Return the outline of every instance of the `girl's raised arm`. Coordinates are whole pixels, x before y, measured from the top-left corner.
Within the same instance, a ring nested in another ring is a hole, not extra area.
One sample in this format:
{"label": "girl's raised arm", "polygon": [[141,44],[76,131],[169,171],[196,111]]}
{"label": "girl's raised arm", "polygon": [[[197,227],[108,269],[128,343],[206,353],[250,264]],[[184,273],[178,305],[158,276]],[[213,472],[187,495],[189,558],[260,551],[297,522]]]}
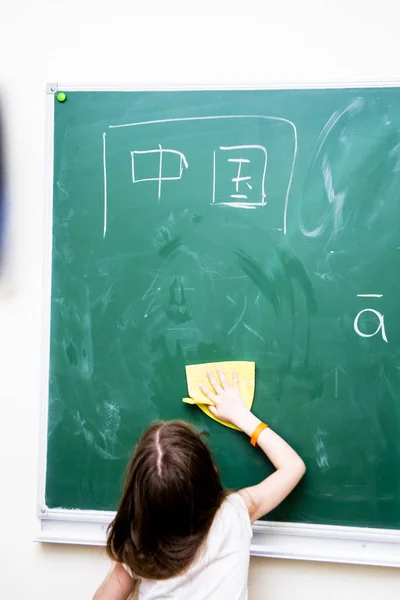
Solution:
{"label": "girl's raised arm", "polygon": [[[257,443],[277,470],[259,484],[241,490],[240,493],[245,501],[249,511],[251,522],[253,522],[271,511],[285,499],[300,481],[306,470],[305,464],[298,454],[277,434],[268,427],[262,430],[257,439]],[[222,371],[218,371],[220,382],[210,373],[208,375],[212,389],[212,391],[205,386],[200,386],[201,390],[215,405],[208,407],[215,416],[225,421],[232,423],[251,437],[262,422],[246,408],[240,394],[238,376],[234,373],[233,386],[229,385]]]}

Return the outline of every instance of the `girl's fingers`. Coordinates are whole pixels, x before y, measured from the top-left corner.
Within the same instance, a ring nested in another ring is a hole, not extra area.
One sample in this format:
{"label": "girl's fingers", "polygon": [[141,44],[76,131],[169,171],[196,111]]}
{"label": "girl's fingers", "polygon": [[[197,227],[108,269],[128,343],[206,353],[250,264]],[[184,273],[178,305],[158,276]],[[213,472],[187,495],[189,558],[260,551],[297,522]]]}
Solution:
{"label": "girl's fingers", "polygon": [[209,406],[207,407],[212,414],[216,417],[218,417],[218,412],[215,406]]}
{"label": "girl's fingers", "polygon": [[216,378],[215,378],[211,372],[207,372],[208,378],[216,394],[218,394],[222,392],[222,389]]}
{"label": "girl's fingers", "polygon": [[216,398],[216,395],[210,391],[207,387],[202,384],[199,384],[199,388],[208,399],[214,402]]}
{"label": "girl's fingers", "polygon": [[217,369],[217,372],[223,389],[226,389],[228,386],[229,388],[228,383],[224,374],[222,370],[221,369]]}
{"label": "girl's fingers", "polygon": [[236,389],[240,388],[239,387],[239,379],[237,371],[234,371],[233,374],[233,387]]}

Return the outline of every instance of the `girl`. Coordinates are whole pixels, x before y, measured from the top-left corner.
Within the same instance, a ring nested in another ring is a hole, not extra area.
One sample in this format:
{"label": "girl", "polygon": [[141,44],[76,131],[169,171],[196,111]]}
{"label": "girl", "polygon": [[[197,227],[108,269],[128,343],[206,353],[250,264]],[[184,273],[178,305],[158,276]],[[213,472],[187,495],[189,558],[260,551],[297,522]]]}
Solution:
{"label": "girl", "polygon": [[116,564],[95,595],[93,600],[126,600],[137,587],[140,600],[246,600],[252,523],[272,510],[292,491],[305,473],[305,466],[302,460],[290,446],[246,408],[240,395],[237,373],[233,379],[233,386],[229,385],[223,373],[218,371],[219,381],[209,373],[210,387],[200,386],[202,391],[215,404],[209,408],[215,416],[236,425],[251,438],[251,443],[259,446],[276,468],[275,472],[257,485],[232,493],[224,491],[210,452],[198,433],[186,423],[177,421],[154,424],[143,436],[138,443],[129,466],[122,498],[117,514],[108,531],[107,551]]}

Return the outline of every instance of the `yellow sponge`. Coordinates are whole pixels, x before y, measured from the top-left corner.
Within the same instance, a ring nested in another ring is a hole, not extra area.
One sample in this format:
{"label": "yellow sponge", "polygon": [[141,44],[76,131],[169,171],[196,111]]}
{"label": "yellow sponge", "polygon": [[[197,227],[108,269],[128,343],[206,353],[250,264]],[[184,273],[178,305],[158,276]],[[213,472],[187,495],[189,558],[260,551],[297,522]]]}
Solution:
{"label": "yellow sponge", "polygon": [[190,398],[184,398],[183,402],[193,404],[197,404],[200,409],[211,418],[221,424],[233,429],[238,429],[236,426],[221,420],[214,416],[206,406],[213,404],[203,393],[199,388],[200,383],[211,389],[211,385],[208,379],[207,373],[210,372],[218,379],[217,369],[221,369],[225,375],[229,384],[232,384],[233,376],[233,372],[236,371],[239,377],[239,386],[242,397],[247,408],[251,409],[253,403],[255,387],[255,363],[246,361],[226,361],[228,362],[206,363],[186,366],[186,372],[188,391]]}

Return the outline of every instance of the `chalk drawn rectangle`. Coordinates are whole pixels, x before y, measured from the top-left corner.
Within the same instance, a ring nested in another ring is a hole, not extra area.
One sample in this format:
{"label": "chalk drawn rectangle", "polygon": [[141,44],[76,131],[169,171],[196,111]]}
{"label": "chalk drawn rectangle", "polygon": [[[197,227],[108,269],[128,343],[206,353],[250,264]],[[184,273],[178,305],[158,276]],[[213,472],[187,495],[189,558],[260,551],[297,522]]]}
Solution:
{"label": "chalk drawn rectangle", "polygon": [[[287,184],[284,194],[283,203],[283,233],[287,234],[287,213],[289,200],[297,154],[297,130],[295,124],[291,121],[282,117],[278,117],[267,115],[243,115],[224,115],[200,116],[176,118],[134,122],[115,125],[109,125],[107,129],[103,134],[103,162],[104,194],[103,223],[103,235],[105,238],[107,231],[107,227],[109,194],[107,178],[107,154],[106,137],[113,131],[128,128],[151,128],[158,125],[197,122],[209,122],[214,123],[223,122],[227,120],[243,122],[244,119],[253,122],[281,124],[286,128],[290,129],[292,133],[292,139],[293,145],[290,152],[290,165]],[[210,159],[210,163],[212,160],[213,176],[213,180],[212,189],[210,189],[210,204],[230,206],[236,208],[255,209],[266,205],[263,187],[265,179],[265,173],[263,174],[262,191],[259,201],[245,202],[241,194],[225,201],[216,202],[217,195],[216,180],[216,154],[214,153]],[[176,180],[175,176],[164,180]],[[265,162],[265,171],[267,167],[267,159]],[[159,186],[158,194],[160,198],[160,186]],[[152,178],[150,181],[157,180],[157,178]],[[230,150],[237,147],[231,146]]]}

